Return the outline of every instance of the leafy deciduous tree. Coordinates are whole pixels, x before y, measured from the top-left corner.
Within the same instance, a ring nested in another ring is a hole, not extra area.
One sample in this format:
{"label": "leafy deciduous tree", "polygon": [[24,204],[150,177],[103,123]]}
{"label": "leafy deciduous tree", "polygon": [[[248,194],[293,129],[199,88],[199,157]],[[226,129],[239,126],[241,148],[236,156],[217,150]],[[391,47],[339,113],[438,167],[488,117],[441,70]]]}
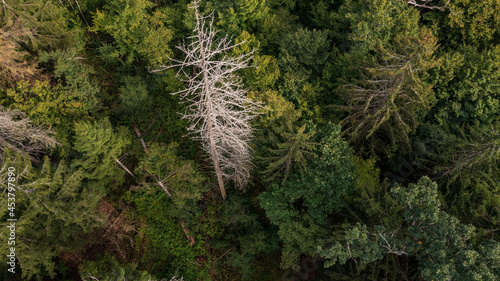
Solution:
{"label": "leafy deciduous tree", "polygon": [[322,132],[323,138],[319,147],[320,153],[308,166],[306,171],[301,175],[294,175],[280,187],[275,185],[270,191],[263,192],[259,197],[261,206],[266,210],[266,214],[273,224],[279,226],[278,234],[283,242],[282,267],[287,268],[297,268],[297,261],[301,254],[314,255],[318,241],[324,238],[327,232],[328,218],[333,212],[341,210],[345,205],[344,196],[354,190],[356,182],[355,166],[353,162],[353,150],[340,136],[340,127],[329,125]]}
{"label": "leafy deciduous tree", "polygon": [[324,266],[330,266],[336,263],[344,263],[349,259],[354,258],[363,263],[368,263],[382,258],[383,254],[410,255],[415,256],[419,261],[419,269],[422,276],[425,280],[485,280],[495,280],[500,275],[500,266],[498,262],[500,258],[500,244],[492,240],[479,245],[474,241],[478,234],[473,226],[463,224],[458,220],[440,209],[441,204],[438,198],[437,184],[426,177],[419,179],[418,184],[410,184],[408,188],[397,186],[392,191],[393,196],[401,206],[405,206],[405,210],[402,214],[408,226],[405,230],[387,229],[383,225],[378,225],[369,230],[365,225],[358,224],[351,229],[346,231],[345,240],[345,246],[336,241],[333,246],[326,250],[318,247],[320,254],[328,259]]}

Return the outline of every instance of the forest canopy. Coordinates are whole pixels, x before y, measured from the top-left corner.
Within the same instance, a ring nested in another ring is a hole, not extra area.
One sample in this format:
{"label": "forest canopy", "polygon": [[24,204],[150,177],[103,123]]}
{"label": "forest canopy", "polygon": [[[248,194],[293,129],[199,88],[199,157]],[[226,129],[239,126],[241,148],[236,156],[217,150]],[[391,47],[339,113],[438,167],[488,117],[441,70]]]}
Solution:
{"label": "forest canopy", "polygon": [[500,280],[500,1],[490,0],[314,0],[1,0],[0,5],[0,184],[1,280],[97,280],[102,281],[145,280]]}

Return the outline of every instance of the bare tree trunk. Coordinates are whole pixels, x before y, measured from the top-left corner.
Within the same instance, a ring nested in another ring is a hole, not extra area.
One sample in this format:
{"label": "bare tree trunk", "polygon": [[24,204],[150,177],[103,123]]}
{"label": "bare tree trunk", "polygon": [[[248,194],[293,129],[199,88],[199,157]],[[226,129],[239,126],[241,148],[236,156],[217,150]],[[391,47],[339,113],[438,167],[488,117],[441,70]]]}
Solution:
{"label": "bare tree trunk", "polygon": [[145,151],[146,155],[149,155],[150,153],[149,149],[148,149],[146,144],[143,138],[142,137],[140,132],[138,128],[136,123],[134,122],[133,128],[140,140],[143,147]]}
{"label": "bare tree trunk", "polygon": [[407,3],[413,6],[421,8],[430,9],[437,9],[441,11],[444,11],[448,6],[451,0],[448,0],[446,4],[443,6],[433,6],[428,4],[434,0],[420,0],[422,1],[416,0],[408,0]]}
{"label": "bare tree trunk", "polygon": [[191,246],[193,246],[195,244],[195,240],[194,238],[190,233],[188,229],[184,220],[181,220],[180,223],[181,227],[183,230],[185,234],[188,239]]}
{"label": "bare tree trunk", "polygon": [[[211,154],[218,182],[219,188],[221,192],[224,201],[226,198],[226,193],[222,176],[222,172],[220,168],[218,154],[216,148],[215,140],[213,130],[212,118],[209,116],[212,116],[211,104],[210,93],[207,69],[205,63],[205,55],[204,50],[205,49],[201,48],[201,54],[202,60],[201,64],[203,75],[203,82],[206,93],[205,101],[207,106],[207,116],[208,116],[207,120],[208,134],[210,144]],[[201,32],[202,31],[198,30],[198,37],[202,36]]]}
{"label": "bare tree trunk", "polygon": [[161,181],[157,181],[157,183],[167,194],[171,199],[173,197],[169,190],[168,189]]}
{"label": "bare tree trunk", "polygon": [[135,176],[122,162],[115,158],[115,160],[127,173],[133,177],[135,177]]}

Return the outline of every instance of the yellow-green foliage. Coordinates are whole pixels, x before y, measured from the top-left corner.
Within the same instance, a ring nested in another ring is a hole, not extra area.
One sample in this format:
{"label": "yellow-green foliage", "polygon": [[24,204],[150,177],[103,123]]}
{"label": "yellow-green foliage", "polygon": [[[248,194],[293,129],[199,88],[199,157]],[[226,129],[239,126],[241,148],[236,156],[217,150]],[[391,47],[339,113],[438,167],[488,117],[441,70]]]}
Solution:
{"label": "yellow-green foliage", "polygon": [[11,107],[27,113],[34,122],[61,129],[64,127],[70,128],[73,121],[85,117],[85,104],[75,95],[64,91],[61,86],[51,86],[48,81],[37,81],[32,85],[27,81],[20,81],[16,88],[11,88],[7,90],[7,95],[13,99],[14,103],[11,104]]}
{"label": "yellow-green foliage", "polygon": [[91,30],[95,32],[101,31],[109,34],[113,37],[116,48],[109,56],[121,59],[127,64],[132,64],[136,58],[140,58],[145,60],[149,66],[153,67],[159,64],[168,62],[168,58],[173,55],[168,43],[171,39],[173,35],[173,31],[165,27],[164,22],[166,16],[159,11],[152,11],[154,4],[145,0],[113,0],[105,6],[105,10],[96,12],[94,16],[94,26]]}

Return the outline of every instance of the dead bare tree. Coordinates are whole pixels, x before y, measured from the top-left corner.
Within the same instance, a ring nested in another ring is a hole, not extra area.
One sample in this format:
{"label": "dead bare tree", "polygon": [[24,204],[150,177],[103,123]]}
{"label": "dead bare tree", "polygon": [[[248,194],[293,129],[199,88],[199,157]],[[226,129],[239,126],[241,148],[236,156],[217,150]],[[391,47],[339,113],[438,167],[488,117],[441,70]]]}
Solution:
{"label": "dead bare tree", "polygon": [[[500,135],[499,124],[497,123],[485,128],[477,127],[471,127],[469,134],[470,136],[466,137],[465,133],[461,132],[461,137],[456,140],[443,144],[450,150],[446,153],[449,159],[441,160],[437,171],[443,176],[455,179],[463,174],[474,175],[475,179],[483,177],[488,178],[488,175],[498,175],[500,172],[499,166],[500,152]],[[442,163],[448,163],[443,165]]]}
{"label": "dead bare tree", "polygon": [[41,155],[45,151],[58,145],[59,144],[55,137],[55,132],[49,129],[34,125],[31,120],[27,118],[25,113],[17,110],[10,110],[0,106],[0,150],[3,151],[4,147],[8,147],[13,150],[20,152],[25,152],[29,154],[32,161],[36,161]]}
{"label": "dead bare tree", "polygon": [[186,55],[184,60],[170,59],[177,64],[165,66],[151,72],[155,72],[175,67],[180,67],[177,77],[188,84],[187,88],[172,94],[177,94],[188,103],[183,118],[188,119],[192,124],[187,128],[196,138],[201,140],[204,150],[209,154],[214,166],[220,190],[224,199],[226,195],[224,181],[233,180],[237,188],[244,189],[248,179],[251,165],[251,150],[249,143],[252,137],[252,128],[249,121],[256,115],[259,104],[248,99],[240,77],[235,74],[236,71],[246,68],[255,50],[247,54],[236,56],[228,56],[227,52],[244,42],[232,45],[230,37],[226,36],[221,39],[215,38],[218,32],[213,25],[213,13],[208,16],[201,16],[199,10],[199,1],[194,1],[192,7],[195,13],[196,19],[195,35],[188,37],[193,42],[176,47]]}
{"label": "dead bare tree", "polygon": [[457,15],[458,14],[462,12],[454,12],[449,5],[449,4],[451,0],[447,0],[447,2],[443,5],[442,6],[438,5],[434,5],[432,4],[433,0],[407,0],[408,4],[418,8],[421,8],[433,10],[438,10],[442,12],[446,10],[448,8],[453,15]]}
{"label": "dead bare tree", "polygon": [[448,0],[445,5],[442,6],[432,5],[433,0],[421,0],[423,1],[415,0],[408,0],[407,3],[413,6],[421,8],[432,9],[436,9],[442,11],[444,11],[448,6],[451,0]]}

